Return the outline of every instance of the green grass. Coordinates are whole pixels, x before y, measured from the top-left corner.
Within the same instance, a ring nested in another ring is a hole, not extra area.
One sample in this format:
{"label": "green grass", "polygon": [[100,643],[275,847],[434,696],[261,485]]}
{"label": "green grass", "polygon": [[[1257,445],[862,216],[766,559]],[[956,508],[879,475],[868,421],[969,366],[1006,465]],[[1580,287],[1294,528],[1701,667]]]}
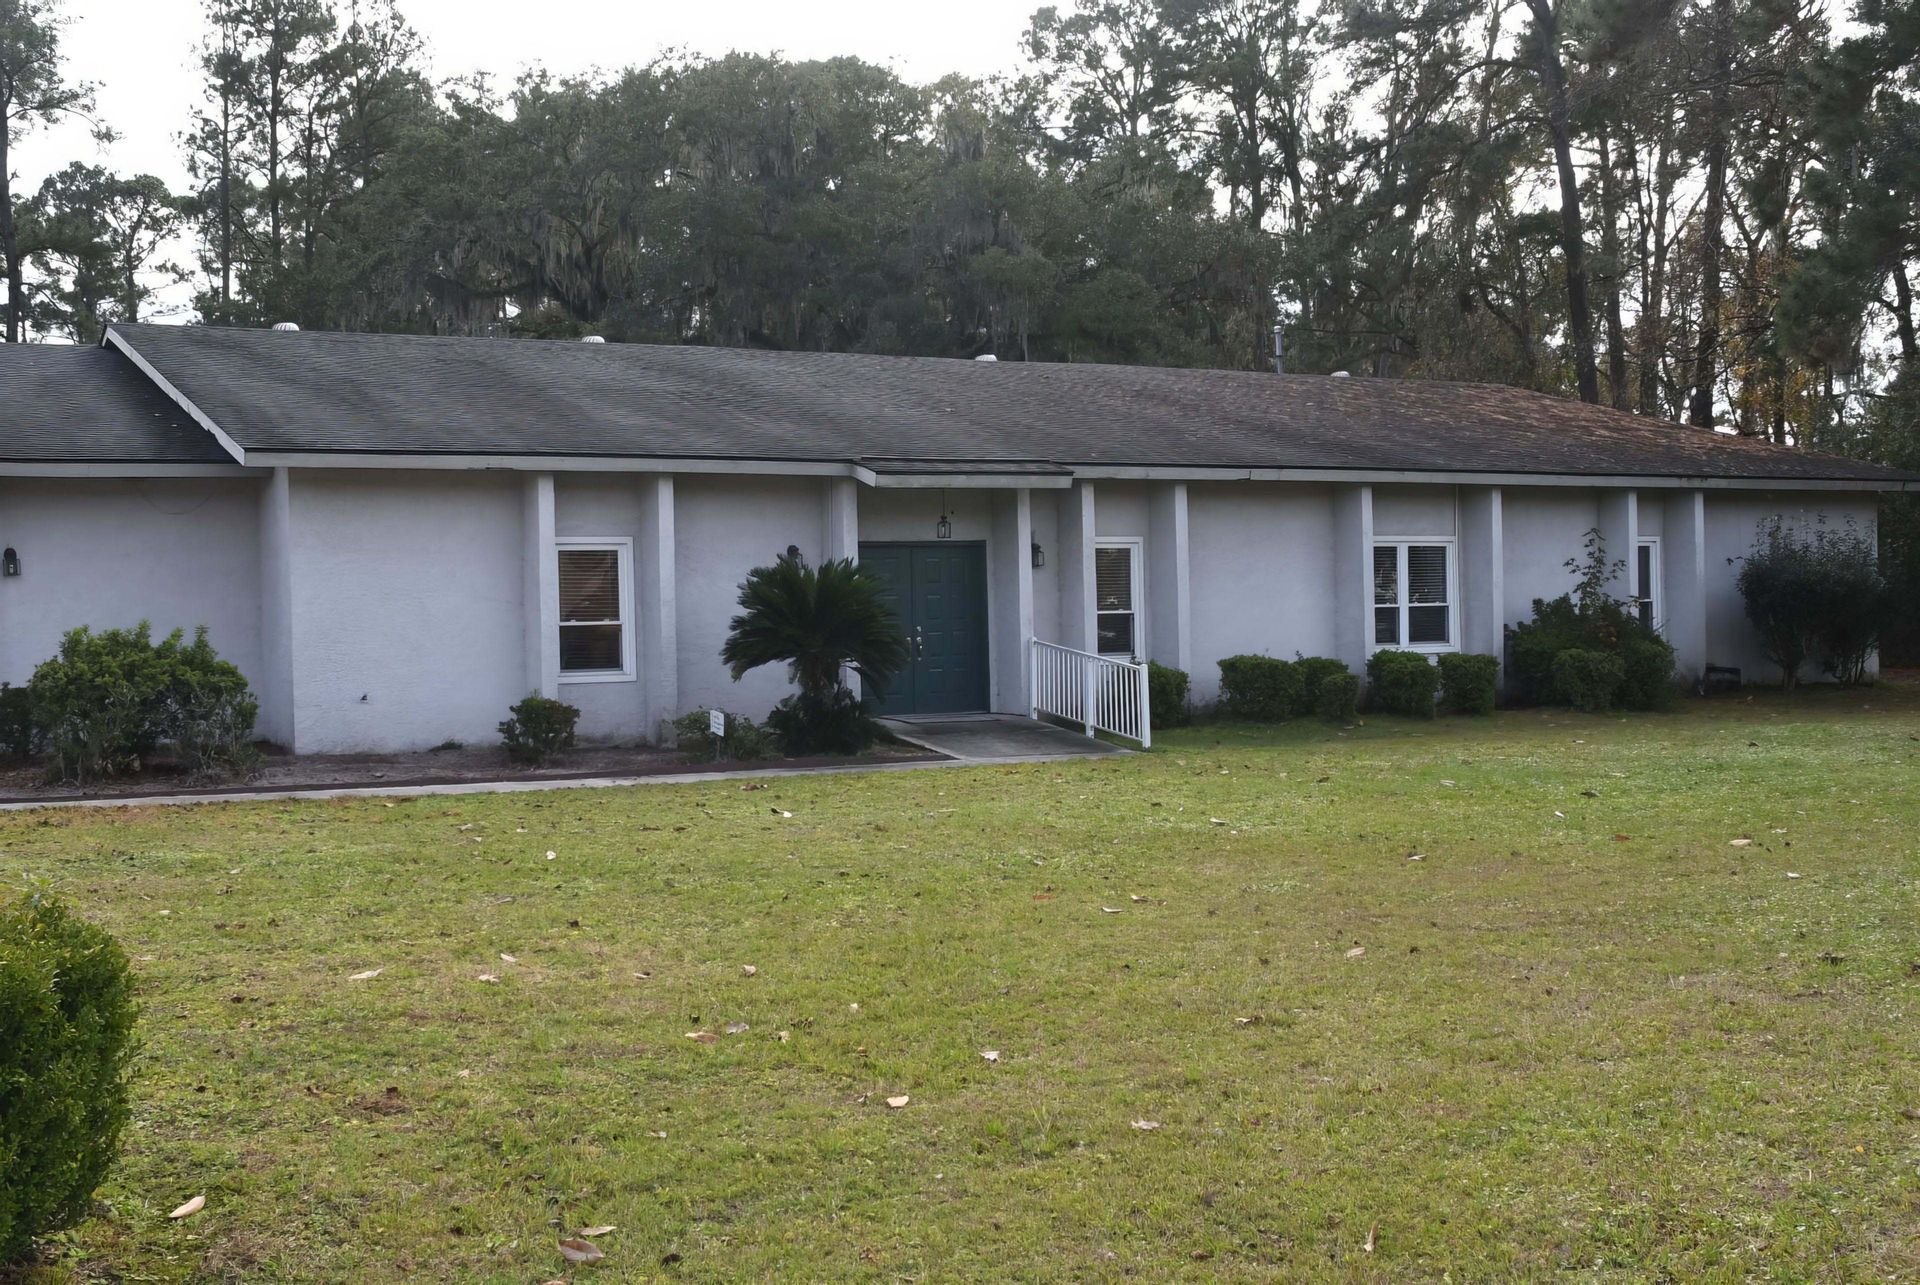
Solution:
{"label": "green grass", "polygon": [[[498,796],[25,814],[0,818],[0,885],[49,884],[118,934],[137,959],[145,1008],[135,1127],[97,1218],[52,1245],[45,1280],[722,1279],[1482,1279],[1574,1274],[1686,1279],[1914,1277],[1920,1261],[1920,690],[1891,687],[1710,703],[1632,720],[1523,712],[1488,720],[1175,731],[1153,755],[1075,763]],[[568,1269],[556,1238],[588,1224],[614,1224],[601,1265]],[[205,1211],[171,1224],[166,1211],[199,1193]]]}

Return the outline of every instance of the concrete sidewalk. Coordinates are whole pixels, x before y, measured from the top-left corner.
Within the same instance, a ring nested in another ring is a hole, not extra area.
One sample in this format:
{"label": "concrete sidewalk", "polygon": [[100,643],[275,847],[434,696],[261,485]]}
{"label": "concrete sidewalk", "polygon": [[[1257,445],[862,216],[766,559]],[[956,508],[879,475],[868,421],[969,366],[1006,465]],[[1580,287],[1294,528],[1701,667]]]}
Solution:
{"label": "concrete sidewalk", "polygon": [[1005,715],[972,715],[949,717],[894,717],[880,720],[898,739],[968,763],[1039,761],[1129,753],[1124,749],[1060,726],[1028,718]]}

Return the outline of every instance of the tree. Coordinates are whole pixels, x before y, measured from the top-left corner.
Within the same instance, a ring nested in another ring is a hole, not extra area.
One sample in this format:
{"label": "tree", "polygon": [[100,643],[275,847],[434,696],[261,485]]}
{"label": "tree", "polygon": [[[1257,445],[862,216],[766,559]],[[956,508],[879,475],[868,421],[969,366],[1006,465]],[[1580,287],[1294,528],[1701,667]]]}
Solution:
{"label": "tree", "polygon": [[75,163],[45,180],[29,211],[41,242],[33,258],[48,282],[44,289],[52,304],[36,325],[82,343],[96,341],[105,325],[114,321],[136,321],[157,287],[155,280],[184,280],[182,269],[158,260],[162,248],[179,232],[183,222],[179,204],[160,179],[147,175],[124,179],[99,167]]}
{"label": "tree", "polygon": [[842,677],[851,670],[876,692],[909,663],[907,641],[878,581],[861,571],[851,559],[829,560],[816,569],[791,552],[770,565],[754,569],[740,587],[740,614],[734,617],[721,656],[736,681],[759,666],[784,662],[799,692],[779,705],[768,720],[790,753],[851,752],[871,742],[870,724]]}
{"label": "tree", "polygon": [[57,0],[0,0],[0,270],[4,270],[8,296],[3,334],[6,342],[20,342],[26,325],[28,305],[24,275],[26,248],[21,244],[13,191],[11,147],[35,127],[69,115],[86,115],[93,107],[92,85],[66,81],[59,45],[60,30],[64,23]]}

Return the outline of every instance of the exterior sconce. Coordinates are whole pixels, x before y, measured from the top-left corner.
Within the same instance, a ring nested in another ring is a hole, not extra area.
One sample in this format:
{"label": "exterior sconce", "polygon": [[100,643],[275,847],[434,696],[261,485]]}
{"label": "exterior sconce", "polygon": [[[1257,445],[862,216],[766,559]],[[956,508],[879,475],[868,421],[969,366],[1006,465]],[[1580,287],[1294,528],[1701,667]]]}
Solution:
{"label": "exterior sconce", "polygon": [[1044,552],[1041,545],[1036,541],[1031,544],[1031,566],[1035,569],[1044,568],[1045,564]]}
{"label": "exterior sconce", "polygon": [[946,490],[942,488],[942,513],[936,524],[936,538],[942,540],[951,539],[952,527],[947,513]]}
{"label": "exterior sconce", "polygon": [[14,548],[8,546],[0,556],[0,573],[7,577],[18,577],[21,573],[21,565],[19,557]]}
{"label": "exterior sconce", "polygon": [[800,557],[800,548],[795,544],[789,544],[786,549],[785,556],[791,560],[798,560]]}

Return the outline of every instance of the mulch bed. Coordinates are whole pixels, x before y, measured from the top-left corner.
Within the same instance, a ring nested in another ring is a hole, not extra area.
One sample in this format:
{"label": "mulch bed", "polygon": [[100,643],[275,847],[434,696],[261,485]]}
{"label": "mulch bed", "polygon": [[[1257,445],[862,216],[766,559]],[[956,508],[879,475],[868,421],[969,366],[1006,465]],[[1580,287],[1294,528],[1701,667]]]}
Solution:
{"label": "mulch bed", "polygon": [[645,746],[584,748],[569,753],[548,766],[534,769],[511,763],[502,750],[458,748],[387,755],[291,755],[269,752],[258,768],[242,781],[192,781],[169,763],[157,762],[135,776],[86,786],[47,783],[37,764],[0,768],[0,803],[64,802],[78,800],[307,792],[360,788],[406,788],[441,785],[513,782],[564,782],[620,777],[660,777],[722,771],[763,771],[940,760],[947,756],[903,744],[890,744],[865,755],[849,757],[826,756],[746,761],[714,761]]}

